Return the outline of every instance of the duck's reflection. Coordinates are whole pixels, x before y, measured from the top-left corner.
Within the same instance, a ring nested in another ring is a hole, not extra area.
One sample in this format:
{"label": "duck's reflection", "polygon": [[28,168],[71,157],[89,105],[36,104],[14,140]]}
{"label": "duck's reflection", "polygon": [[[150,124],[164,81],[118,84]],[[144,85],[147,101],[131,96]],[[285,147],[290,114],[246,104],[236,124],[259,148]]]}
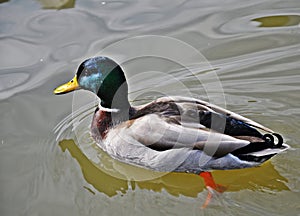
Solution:
{"label": "duck's reflection", "polygon": [[10,0],[0,0],[0,3],[8,2]]}
{"label": "duck's reflection", "polygon": [[[181,195],[192,197],[197,197],[198,193],[204,190],[202,178],[196,175],[184,173],[158,173],[128,165],[117,161],[111,158],[103,152],[101,152],[101,159],[98,165],[87,158],[73,140],[64,140],[59,143],[59,145],[63,151],[68,150],[74,159],[75,158],[80,165],[84,177],[89,184],[99,191],[104,193],[109,196],[113,196],[119,193],[119,192],[126,193],[129,184],[134,189],[136,186],[142,189],[146,189],[156,191],[158,192],[164,190],[171,194],[176,196]],[[274,190],[278,191],[290,189],[286,185],[287,179],[282,176],[278,173],[269,161],[260,167],[236,170],[214,171],[213,175],[216,182],[225,186],[227,186],[227,192],[238,191],[246,189],[255,190],[263,190],[270,191]],[[129,175],[131,179],[137,179],[129,182],[128,177]]]}
{"label": "duck's reflection", "polygon": [[38,0],[38,3],[39,1],[43,8],[44,9],[61,9],[74,8],[75,4],[75,0]]}

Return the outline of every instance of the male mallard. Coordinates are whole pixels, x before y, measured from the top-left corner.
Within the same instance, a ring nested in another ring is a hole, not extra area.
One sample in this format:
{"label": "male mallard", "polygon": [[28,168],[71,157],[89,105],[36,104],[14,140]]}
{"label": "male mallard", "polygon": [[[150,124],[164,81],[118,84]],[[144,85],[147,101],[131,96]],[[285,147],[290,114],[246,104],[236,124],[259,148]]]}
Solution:
{"label": "male mallard", "polygon": [[[186,172],[198,174],[204,178],[206,186],[222,192],[221,186],[215,184],[209,171],[215,169],[236,169],[257,166],[279,153],[287,149],[288,145],[284,144],[281,136],[270,129],[243,116],[198,99],[183,97],[163,97],[145,105],[135,107],[131,106],[128,100],[128,87],[123,70],[116,62],[106,57],[95,57],[86,60],[80,65],[74,78],[69,82],[55,89],[54,94],[60,94],[79,89],[83,89],[93,92],[100,98],[101,102],[95,112],[91,126],[92,136],[100,147],[115,159],[134,165],[165,172]],[[264,130],[266,134],[259,132]]]}

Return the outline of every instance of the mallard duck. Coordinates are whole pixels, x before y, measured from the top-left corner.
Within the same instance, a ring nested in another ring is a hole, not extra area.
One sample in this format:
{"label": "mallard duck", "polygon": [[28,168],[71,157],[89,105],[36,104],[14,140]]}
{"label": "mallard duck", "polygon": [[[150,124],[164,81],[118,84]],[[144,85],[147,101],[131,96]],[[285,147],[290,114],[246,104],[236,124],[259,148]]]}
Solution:
{"label": "mallard duck", "polygon": [[[220,192],[225,191],[223,187],[214,182],[210,171],[216,169],[237,169],[258,166],[278,153],[286,150],[289,146],[283,143],[283,137],[270,129],[258,123],[233,112],[201,100],[187,97],[162,97],[142,106],[132,106],[128,100],[128,87],[123,69],[115,61],[107,57],[93,57],[82,62],[79,66],[74,78],[70,81],[56,88],[53,94],[61,94],[80,89],[91,91],[100,98],[100,103],[94,114],[91,126],[91,133],[98,146],[114,158],[123,162],[157,171],[168,172],[186,172],[200,175],[204,180],[206,187]],[[212,195],[212,190],[210,190],[205,206]]]}

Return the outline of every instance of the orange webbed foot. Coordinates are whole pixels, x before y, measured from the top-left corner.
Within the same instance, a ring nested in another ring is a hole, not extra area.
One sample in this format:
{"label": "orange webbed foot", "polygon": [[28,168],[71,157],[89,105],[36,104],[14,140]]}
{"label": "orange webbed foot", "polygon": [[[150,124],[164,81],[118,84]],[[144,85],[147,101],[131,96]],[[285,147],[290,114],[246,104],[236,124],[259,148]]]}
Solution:
{"label": "orange webbed foot", "polygon": [[204,180],[205,185],[208,190],[208,194],[206,200],[203,205],[202,208],[206,208],[207,206],[210,202],[212,198],[215,193],[215,191],[219,193],[223,193],[227,188],[228,187],[218,184],[216,184],[213,178],[211,173],[209,172],[202,172],[199,174]]}

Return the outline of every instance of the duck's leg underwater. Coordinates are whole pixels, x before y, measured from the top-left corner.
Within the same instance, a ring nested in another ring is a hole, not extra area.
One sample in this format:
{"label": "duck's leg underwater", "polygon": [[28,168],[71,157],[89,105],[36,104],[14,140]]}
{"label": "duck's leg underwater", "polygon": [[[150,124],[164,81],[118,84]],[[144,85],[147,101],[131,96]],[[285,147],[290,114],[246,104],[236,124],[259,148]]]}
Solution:
{"label": "duck's leg underwater", "polygon": [[205,202],[202,207],[203,208],[205,208],[209,203],[213,195],[213,190],[214,190],[220,193],[224,192],[227,188],[226,187],[215,183],[215,182],[211,173],[209,172],[202,172],[199,174],[204,180],[205,185],[208,190],[208,194]]}

